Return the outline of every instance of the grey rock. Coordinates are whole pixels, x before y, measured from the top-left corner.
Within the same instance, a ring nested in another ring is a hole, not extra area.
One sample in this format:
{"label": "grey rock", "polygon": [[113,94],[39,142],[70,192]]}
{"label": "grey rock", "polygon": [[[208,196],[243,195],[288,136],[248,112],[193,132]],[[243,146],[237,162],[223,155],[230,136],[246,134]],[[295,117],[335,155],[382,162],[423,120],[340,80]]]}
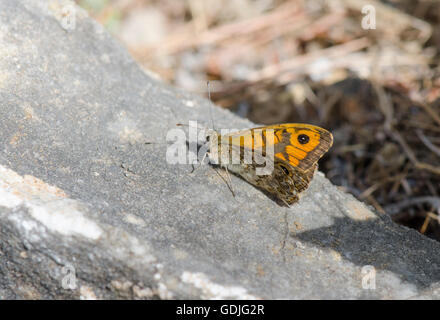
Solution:
{"label": "grey rock", "polygon": [[[166,133],[177,124],[197,120],[206,125],[210,123],[209,101],[163,84],[143,72],[124,49],[81,9],[74,7],[76,25],[66,24],[63,13],[70,1],[4,0],[0,2],[0,138],[0,299],[103,298],[155,298],[370,299],[393,299],[400,298],[431,299],[440,297],[440,244],[404,227],[396,225],[386,216],[380,215],[331,184],[322,174],[318,173],[299,203],[289,208],[280,206],[262,192],[233,175],[232,181],[236,194],[235,199],[225,184],[210,166],[202,166],[192,173],[192,165],[173,165],[166,162]],[[246,128],[253,124],[215,106],[212,112],[217,128]],[[374,274],[375,281],[367,281]]]}

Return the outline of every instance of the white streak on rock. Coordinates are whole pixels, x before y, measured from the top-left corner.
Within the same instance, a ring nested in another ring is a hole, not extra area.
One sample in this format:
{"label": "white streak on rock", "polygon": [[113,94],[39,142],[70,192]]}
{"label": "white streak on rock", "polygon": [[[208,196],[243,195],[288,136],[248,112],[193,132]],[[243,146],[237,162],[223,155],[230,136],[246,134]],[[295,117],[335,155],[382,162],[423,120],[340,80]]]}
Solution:
{"label": "white streak on rock", "polygon": [[102,232],[101,228],[95,223],[84,216],[82,212],[77,209],[79,203],[75,200],[69,199],[63,191],[40,180],[32,176],[26,175],[23,177],[15,172],[0,165],[0,205],[9,208],[13,208],[22,205],[28,208],[32,217],[41,223],[50,230],[55,231],[64,235],[76,235],[81,236],[95,240],[101,236]]}
{"label": "white streak on rock", "polygon": [[191,284],[195,287],[201,290],[203,298],[211,299],[215,300],[232,299],[240,299],[253,300],[258,298],[252,295],[248,294],[246,289],[242,287],[236,286],[224,286],[213,282],[203,273],[195,273],[184,271],[181,276],[181,280],[185,283]]}

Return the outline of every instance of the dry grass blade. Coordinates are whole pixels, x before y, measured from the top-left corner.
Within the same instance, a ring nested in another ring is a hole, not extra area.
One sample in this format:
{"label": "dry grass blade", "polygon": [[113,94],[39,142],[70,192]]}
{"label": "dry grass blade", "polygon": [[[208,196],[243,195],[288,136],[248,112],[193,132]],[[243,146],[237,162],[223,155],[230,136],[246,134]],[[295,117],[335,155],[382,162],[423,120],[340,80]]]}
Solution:
{"label": "dry grass blade", "polygon": [[440,148],[434,145],[423,133],[420,129],[415,131],[417,132],[416,133],[419,138],[425,145],[428,148],[434,153],[438,156],[440,157]]}
{"label": "dry grass blade", "polygon": [[282,76],[285,72],[291,72],[295,69],[300,68],[304,69],[308,65],[323,57],[327,59],[338,58],[338,59],[350,53],[364,49],[369,46],[370,42],[367,38],[359,38],[361,39],[356,39],[343,44],[320,50],[304,55],[298,56],[275,65],[270,65],[257,72],[250,74],[248,78],[250,82],[254,82],[267,81],[267,80]]}
{"label": "dry grass blade", "polygon": [[390,215],[394,215],[400,212],[404,209],[411,206],[428,203],[440,213],[440,197],[433,197],[428,196],[424,197],[418,197],[404,200],[398,203],[392,204],[385,207],[386,212]]}
{"label": "dry grass blade", "polygon": [[427,170],[435,174],[440,175],[440,167],[433,166],[433,165],[421,162],[417,159],[414,153],[409,146],[398,132],[392,129],[391,134],[392,136],[401,146],[408,158],[413,164],[416,168],[420,169]]}

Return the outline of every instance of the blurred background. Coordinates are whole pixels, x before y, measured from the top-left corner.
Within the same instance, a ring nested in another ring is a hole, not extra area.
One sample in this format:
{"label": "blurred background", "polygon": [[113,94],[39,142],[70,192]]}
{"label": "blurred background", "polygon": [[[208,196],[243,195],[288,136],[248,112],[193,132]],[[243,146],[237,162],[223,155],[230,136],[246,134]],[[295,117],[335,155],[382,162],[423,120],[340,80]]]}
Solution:
{"label": "blurred background", "polygon": [[270,124],[288,122],[304,122],[319,125],[330,130],[334,136],[334,146],[320,162],[320,168],[334,184],[375,208],[379,213],[390,215],[394,221],[408,226],[440,242],[440,0],[365,1],[361,0],[169,0],[75,0],[127,47],[131,54],[146,71],[171,84],[201,95],[207,95],[206,80],[211,80],[211,98],[215,103],[259,124]]}

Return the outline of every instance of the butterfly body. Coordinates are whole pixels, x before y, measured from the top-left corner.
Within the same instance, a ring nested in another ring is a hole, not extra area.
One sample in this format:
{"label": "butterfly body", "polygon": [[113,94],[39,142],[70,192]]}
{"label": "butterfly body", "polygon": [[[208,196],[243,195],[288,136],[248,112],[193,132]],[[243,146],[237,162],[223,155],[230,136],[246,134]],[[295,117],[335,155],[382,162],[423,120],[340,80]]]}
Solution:
{"label": "butterfly body", "polygon": [[275,196],[288,205],[298,202],[300,193],[307,188],[317,167],[317,162],[331,147],[333,140],[331,133],[324,129],[316,126],[306,124],[288,123],[243,130],[223,135],[213,131],[209,135],[210,145],[209,156],[211,163],[215,163],[240,176],[251,184]]}

